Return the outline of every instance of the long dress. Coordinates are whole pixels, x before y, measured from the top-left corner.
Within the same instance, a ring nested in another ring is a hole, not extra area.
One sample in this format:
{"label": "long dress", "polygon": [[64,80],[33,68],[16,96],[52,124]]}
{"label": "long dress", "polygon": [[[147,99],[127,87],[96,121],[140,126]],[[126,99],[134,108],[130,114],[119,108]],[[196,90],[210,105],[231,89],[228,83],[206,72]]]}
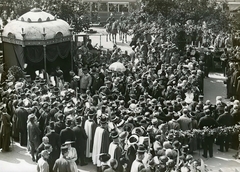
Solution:
{"label": "long dress", "polygon": [[[71,172],[78,172],[78,170],[77,166],[75,162],[77,159],[77,152],[75,148],[71,147],[68,151],[68,154],[66,158],[69,162],[70,166]],[[61,157],[62,159],[62,155],[61,153]]]}
{"label": "long dress", "polygon": [[94,136],[97,125],[93,120],[86,120],[84,128],[86,132],[87,137],[88,135],[86,146],[86,157],[88,158],[92,157],[92,153],[94,138]]}
{"label": "long dress", "polygon": [[10,118],[11,118],[9,114],[5,113],[2,113],[2,121],[0,131],[0,148],[2,148],[2,150],[7,151],[9,151],[10,142],[11,128]]}

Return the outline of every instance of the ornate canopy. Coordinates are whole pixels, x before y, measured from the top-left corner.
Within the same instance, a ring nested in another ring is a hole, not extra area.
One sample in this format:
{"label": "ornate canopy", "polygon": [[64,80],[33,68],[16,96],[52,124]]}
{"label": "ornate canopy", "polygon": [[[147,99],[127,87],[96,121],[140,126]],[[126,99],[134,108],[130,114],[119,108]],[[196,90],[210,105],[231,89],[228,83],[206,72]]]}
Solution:
{"label": "ornate canopy", "polygon": [[50,14],[45,12],[38,8],[33,8],[32,10],[24,14],[15,20],[13,20],[7,24],[4,28],[3,33],[3,42],[6,42],[25,46],[38,45],[46,45],[59,43],[69,41],[71,40],[71,31],[70,27],[68,23],[62,20],[57,18]]}

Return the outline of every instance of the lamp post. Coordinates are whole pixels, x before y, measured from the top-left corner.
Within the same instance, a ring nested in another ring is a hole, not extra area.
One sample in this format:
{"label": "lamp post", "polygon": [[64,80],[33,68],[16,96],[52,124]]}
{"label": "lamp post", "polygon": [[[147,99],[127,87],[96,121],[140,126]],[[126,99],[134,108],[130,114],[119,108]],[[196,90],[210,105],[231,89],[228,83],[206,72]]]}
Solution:
{"label": "lamp post", "polygon": [[44,66],[45,72],[47,72],[47,68],[46,59],[46,42],[45,41],[46,37],[45,28],[43,28],[43,33],[42,33],[44,40],[43,46],[44,52]]}
{"label": "lamp post", "polygon": [[[25,55],[25,54],[24,50],[25,52],[25,39],[26,33],[24,32],[24,28],[22,28],[22,33],[21,33],[23,40],[22,44],[23,52],[23,60]],[[25,70],[25,66],[24,65],[23,70]]]}
{"label": "lamp post", "polygon": [[[0,34],[1,38],[2,47],[3,57],[4,57],[4,50],[3,37],[3,28],[0,24],[0,32],[1,36]],[[5,58],[3,58],[3,59],[4,59]]]}
{"label": "lamp post", "polygon": [[[2,50],[3,56],[2,54],[2,59],[3,61],[2,62],[4,63],[4,50],[3,37],[2,32],[3,34],[3,29],[1,25],[0,26],[0,35],[1,33],[0,37],[1,35]],[[4,64],[1,64],[0,65],[0,82],[2,82],[2,71],[3,73],[5,66],[4,68]]]}
{"label": "lamp post", "polygon": [[71,45],[70,44],[71,48],[70,46],[71,59],[71,70],[73,70],[73,58],[74,60],[73,53],[73,35],[74,25],[72,25],[69,29],[69,30],[71,34],[71,41],[70,39]]}

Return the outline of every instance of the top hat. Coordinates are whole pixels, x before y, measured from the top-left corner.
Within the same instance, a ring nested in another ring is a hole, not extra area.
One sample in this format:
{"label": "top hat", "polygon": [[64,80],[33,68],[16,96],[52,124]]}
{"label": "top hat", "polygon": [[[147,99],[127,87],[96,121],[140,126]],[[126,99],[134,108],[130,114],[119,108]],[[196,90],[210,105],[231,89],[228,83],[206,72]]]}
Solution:
{"label": "top hat", "polygon": [[118,138],[119,136],[118,132],[115,130],[113,130],[110,134],[111,138],[114,139]]}
{"label": "top hat", "polygon": [[143,144],[139,144],[138,146],[137,153],[142,153],[146,152],[146,150]]}
{"label": "top hat", "polygon": [[90,108],[88,112],[89,117],[90,116],[93,116],[95,112],[93,108]]}
{"label": "top hat", "polygon": [[106,124],[107,122],[107,118],[105,116],[101,116],[100,121],[99,120],[100,124]]}
{"label": "top hat", "polygon": [[124,131],[120,133],[119,136],[120,141],[121,140],[125,140],[128,136],[128,132]]}
{"label": "top hat", "polygon": [[76,123],[80,124],[82,120],[81,116],[77,116],[76,119]]}

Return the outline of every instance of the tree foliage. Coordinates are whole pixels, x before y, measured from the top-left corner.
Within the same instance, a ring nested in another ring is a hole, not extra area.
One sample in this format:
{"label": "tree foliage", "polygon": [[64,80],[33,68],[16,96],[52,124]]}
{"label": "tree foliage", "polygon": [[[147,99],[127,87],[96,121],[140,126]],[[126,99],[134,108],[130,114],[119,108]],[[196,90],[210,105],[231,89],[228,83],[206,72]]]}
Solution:
{"label": "tree foliage", "polygon": [[214,0],[160,0],[162,1],[156,0],[144,0],[142,1],[143,3],[142,12],[155,17],[156,18],[160,13],[164,18],[172,23],[179,23],[180,25],[184,25],[189,20],[191,20],[196,24],[202,23],[204,20],[207,24],[209,28],[215,30],[213,31],[218,31],[223,30],[225,31],[229,29],[230,17],[228,9],[226,2],[218,3]]}

